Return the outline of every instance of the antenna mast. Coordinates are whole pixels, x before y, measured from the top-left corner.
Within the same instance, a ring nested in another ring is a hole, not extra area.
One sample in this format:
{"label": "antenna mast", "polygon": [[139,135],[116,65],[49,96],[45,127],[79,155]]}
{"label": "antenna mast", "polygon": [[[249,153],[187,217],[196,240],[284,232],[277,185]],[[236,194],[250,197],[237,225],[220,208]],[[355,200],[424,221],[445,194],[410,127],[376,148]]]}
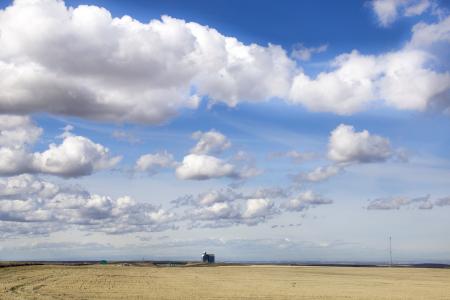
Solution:
{"label": "antenna mast", "polygon": [[392,260],[392,238],[393,237],[389,236],[389,246],[390,262],[390,263],[391,268],[393,263]]}

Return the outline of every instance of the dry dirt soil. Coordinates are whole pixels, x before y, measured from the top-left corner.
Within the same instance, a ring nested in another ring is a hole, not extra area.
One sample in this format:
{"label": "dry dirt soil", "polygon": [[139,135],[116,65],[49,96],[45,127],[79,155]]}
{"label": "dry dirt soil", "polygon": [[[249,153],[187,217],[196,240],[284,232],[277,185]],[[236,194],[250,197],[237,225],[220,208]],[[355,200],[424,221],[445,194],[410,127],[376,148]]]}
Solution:
{"label": "dry dirt soil", "polygon": [[0,299],[372,299],[450,299],[450,269],[444,269],[323,267],[269,266],[227,266],[205,267],[148,267],[112,265],[68,266],[45,266],[0,267]]}

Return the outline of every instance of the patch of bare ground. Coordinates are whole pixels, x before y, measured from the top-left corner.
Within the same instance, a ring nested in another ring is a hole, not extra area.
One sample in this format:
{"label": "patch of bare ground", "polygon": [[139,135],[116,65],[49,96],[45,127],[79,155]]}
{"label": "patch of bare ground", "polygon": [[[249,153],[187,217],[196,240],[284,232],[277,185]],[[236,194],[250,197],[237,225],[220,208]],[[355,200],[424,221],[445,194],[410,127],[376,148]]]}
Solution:
{"label": "patch of bare ground", "polygon": [[391,299],[450,299],[450,269],[378,268],[276,266],[222,266],[194,268],[190,267],[169,267],[139,266],[116,264],[117,265],[55,266],[43,265],[0,268],[0,299],[175,299],[368,299],[372,300]]}

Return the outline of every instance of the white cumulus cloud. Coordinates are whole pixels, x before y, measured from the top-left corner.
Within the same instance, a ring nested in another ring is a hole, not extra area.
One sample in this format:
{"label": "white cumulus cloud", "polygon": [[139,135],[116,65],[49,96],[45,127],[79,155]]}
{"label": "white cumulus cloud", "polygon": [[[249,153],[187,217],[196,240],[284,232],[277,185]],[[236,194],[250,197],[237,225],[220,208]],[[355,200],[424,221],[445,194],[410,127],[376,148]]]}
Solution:
{"label": "white cumulus cloud", "polygon": [[219,132],[214,130],[209,130],[211,131],[205,132],[197,131],[192,134],[192,138],[198,140],[198,141],[194,148],[191,149],[191,153],[196,154],[207,154],[220,153],[231,146],[230,142],[225,135]]}
{"label": "white cumulus cloud", "polygon": [[[31,175],[18,176],[0,179],[0,236],[46,234],[71,228],[89,231],[103,232],[113,234],[132,232],[153,231],[171,227],[173,222],[176,218],[175,214],[159,207],[137,201],[128,196],[116,198],[96,194],[92,194],[85,190],[78,188],[72,188],[55,184]],[[17,230],[10,230],[11,222],[15,222]]]}
{"label": "white cumulus cloud", "polygon": [[42,129],[38,127],[32,122],[31,118],[26,116],[6,115],[0,115],[0,147],[19,148],[25,145],[30,145],[36,142],[42,133]]}
{"label": "white cumulus cloud", "polygon": [[[168,120],[184,108],[197,108],[202,97],[207,96],[212,103],[222,102],[232,107],[243,101],[259,102],[275,98],[302,105],[313,111],[326,111],[341,114],[351,114],[380,103],[398,109],[426,110],[437,101],[445,101],[444,112],[450,105],[446,100],[450,89],[450,76],[448,72],[448,57],[444,55],[435,56],[426,44],[444,43],[446,49],[449,43],[446,33],[448,21],[442,20],[434,24],[419,23],[413,29],[411,42],[401,49],[377,55],[362,54],[356,50],[339,55],[330,63],[330,68],[314,77],[306,75],[300,66],[278,45],[261,46],[254,44],[244,44],[236,38],[225,36],[211,27],[166,16],[143,23],[128,16],[114,17],[105,8],[83,5],[72,8],[57,0],[17,0],[0,12],[0,112],[18,114],[41,112],[74,116],[104,121],[158,124]],[[388,24],[400,13],[404,15],[419,15],[429,8],[429,0],[379,0],[371,3],[384,23]],[[306,59],[313,53],[324,51],[326,47],[321,46],[311,49],[303,48],[296,52],[299,58]],[[429,37],[424,31],[433,32]]]}
{"label": "white cumulus cloud", "polygon": [[24,173],[39,173],[56,175],[64,177],[77,177],[91,174],[96,171],[110,168],[114,166],[121,160],[121,156],[111,156],[108,148],[96,143],[85,137],[73,135],[66,129],[61,137],[63,139],[61,144],[50,144],[48,149],[42,152],[32,152],[30,148],[37,140],[42,133],[42,129],[33,124],[29,117],[22,116],[0,115],[0,176],[7,176],[16,175]]}
{"label": "white cumulus cloud", "polygon": [[153,174],[164,168],[168,168],[175,167],[176,163],[172,154],[168,153],[167,151],[158,152],[153,154],[147,154],[140,156],[136,162],[135,167],[135,171],[146,172]]}
{"label": "white cumulus cloud", "polygon": [[316,194],[312,190],[308,190],[301,193],[297,196],[289,200],[283,204],[283,208],[289,211],[302,211],[316,206],[323,205],[332,204],[333,202],[332,200],[328,199]]}
{"label": "white cumulus cloud", "polygon": [[272,213],[274,205],[272,201],[269,199],[261,198],[257,198],[255,199],[248,199],[246,203],[246,208],[242,216],[245,218],[264,218],[268,216]]}
{"label": "white cumulus cloud", "polygon": [[237,175],[235,168],[233,165],[213,156],[198,154],[189,154],[183,158],[183,160],[180,165],[176,169],[176,176],[181,179],[205,180],[207,179],[223,177],[236,177]]}
{"label": "white cumulus cloud", "polygon": [[60,145],[54,144],[50,144],[49,149],[41,153],[37,152],[33,154],[32,164],[32,168],[31,172],[58,175],[65,177],[77,177],[91,174],[96,171],[110,168],[114,166],[121,160],[120,156],[111,157],[108,148],[96,143],[85,137],[81,136],[67,136]]}
{"label": "white cumulus cloud", "polygon": [[360,111],[374,105],[374,101],[381,99],[385,105],[399,109],[423,111],[431,106],[450,90],[450,74],[446,72],[439,72],[429,66],[438,62],[448,65],[448,58],[433,56],[430,52],[417,46],[413,47],[410,45],[400,50],[386,53],[377,56],[371,55],[364,55],[355,50],[350,53],[341,55],[335,58],[331,65],[333,71],[323,72],[312,78],[302,72],[294,78],[290,95],[290,101],[302,104],[313,111],[324,111],[347,115]]}
{"label": "white cumulus cloud", "polygon": [[218,190],[212,190],[205,193],[201,193],[198,197],[197,199],[197,203],[202,206],[205,206],[210,205],[221,202],[231,202],[237,199],[242,198],[242,195],[236,193],[234,190],[230,189],[222,189]]}
{"label": "white cumulus cloud", "polygon": [[340,166],[334,165],[330,165],[328,166],[320,166],[309,172],[300,177],[302,178],[300,179],[306,180],[312,182],[316,182],[325,180],[329,178],[338,174],[341,170]]}
{"label": "white cumulus cloud", "polygon": [[392,23],[400,16],[404,16],[409,17],[423,14],[431,5],[431,0],[374,0],[370,3],[378,19],[381,26],[386,27]]}
{"label": "white cumulus cloud", "polygon": [[328,147],[328,158],[339,163],[349,163],[356,162],[360,163],[384,161],[391,157],[394,153],[388,139],[377,135],[372,135],[366,130],[359,132],[355,131],[354,127],[352,126],[341,124],[331,132]]}
{"label": "white cumulus cloud", "polygon": [[[265,47],[254,44],[246,45],[233,37],[226,37],[214,29],[195,23],[164,16],[159,20],[154,19],[147,23],[142,23],[128,16],[114,18],[108,10],[92,5],[82,5],[72,8],[57,0],[17,0],[11,5],[0,11],[0,27],[2,31],[0,39],[0,112],[28,113],[42,111],[57,114],[73,115],[98,120],[149,123],[160,123],[177,114],[180,108],[196,108],[201,95],[207,95],[214,101],[222,101],[233,106],[243,99],[258,101],[275,97],[284,97],[289,88],[291,75],[295,69],[295,64],[280,46],[272,45]],[[190,93],[193,86],[199,95]]]}

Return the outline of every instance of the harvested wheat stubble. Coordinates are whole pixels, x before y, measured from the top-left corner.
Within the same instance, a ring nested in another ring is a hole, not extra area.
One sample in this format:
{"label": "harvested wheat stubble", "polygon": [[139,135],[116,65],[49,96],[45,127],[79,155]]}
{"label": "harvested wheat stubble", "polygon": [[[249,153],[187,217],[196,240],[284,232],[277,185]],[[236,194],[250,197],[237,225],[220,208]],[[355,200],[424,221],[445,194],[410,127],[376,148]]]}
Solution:
{"label": "harvested wheat stubble", "polygon": [[450,299],[450,269],[381,268],[272,266],[225,266],[200,268],[194,267],[142,267],[118,265],[60,266],[42,265],[5,268],[0,268],[0,299],[174,299],[345,299]]}

